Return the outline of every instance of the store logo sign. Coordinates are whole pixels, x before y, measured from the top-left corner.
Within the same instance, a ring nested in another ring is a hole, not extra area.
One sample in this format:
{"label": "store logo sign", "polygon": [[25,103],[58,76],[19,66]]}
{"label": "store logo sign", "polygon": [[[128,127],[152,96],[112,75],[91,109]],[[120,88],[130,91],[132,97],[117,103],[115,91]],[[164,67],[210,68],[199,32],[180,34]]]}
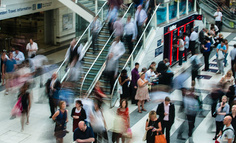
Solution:
{"label": "store logo sign", "polygon": [[168,31],[171,31],[177,28],[177,24],[170,26]]}

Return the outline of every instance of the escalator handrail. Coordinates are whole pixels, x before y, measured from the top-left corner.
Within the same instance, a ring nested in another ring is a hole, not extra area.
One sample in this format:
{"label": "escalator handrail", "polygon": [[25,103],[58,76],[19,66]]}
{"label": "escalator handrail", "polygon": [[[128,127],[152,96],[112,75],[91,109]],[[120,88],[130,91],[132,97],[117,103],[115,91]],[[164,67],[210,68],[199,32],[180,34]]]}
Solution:
{"label": "escalator handrail", "polygon": [[[134,52],[137,48],[139,44],[142,39],[142,38],[144,35],[144,34],[146,31],[148,27],[151,23],[154,17],[156,12],[160,5],[161,4],[158,4],[151,17],[147,25],[143,31],[143,32],[135,46],[132,52],[128,58],[125,64],[122,69],[123,69],[127,66],[130,61],[131,57],[133,56]],[[114,85],[112,91],[111,98],[111,100],[114,94],[115,89],[118,82],[118,80],[121,74],[120,73],[117,77],[116,82],[115,80]]]}
{"label": "escalator handrail", "polygon": [[[90,67],[83,79],[80,89],[80,96],[82,93],[82,88],[84,84],[85,80],[87,76],[91,70],[93,66],[97,60],[100,56],[102,52],[103,52],[107,45],[109,43],[115,32],[115,29],[112,34],[110,36],[106,43],[104,45],[102,49],[99,53],[98,55]],[[92,92],[93,88],[94,87],[96,82],[94,82],[98,80],[96,79],[95,78],[90,86],[88,92],[87,90],[87,95],[85,95],[86,97],[87,98],[90,94]],[[130,9],[133,5],[133,3],[131,3],[126,11],[122,17],[122,19],[124,18]],[[104,71],[99,71],[98,74],[102,74],[101,73],[99,73]]]}
{"label": "escalator handrail", "polygon": [[[75,45],[75,47],[79,44],[81,40],[90,28],[92,23],[93,23],[93,21],[91,22],[90,23],[84,31],[83,33],[77,41]],[[59,71],[65,63],[69,57],[68,55],[66,58],[65,56],[65,59],[59,67],[56,72],[57,74]],[[107,5],[107,0],[100,9],[96,15],[97,17],[99,15],[103,8]],[[86,46],[85,45],[81,51],[85,51],[85,54],[87,52],[88,48],[86,50]],[[87,43],[91,40],[87,39],[89,40],[85,43]],[[100,31],[102,28],[99,30]],[[70,49],[70,46],[69,47]]]}

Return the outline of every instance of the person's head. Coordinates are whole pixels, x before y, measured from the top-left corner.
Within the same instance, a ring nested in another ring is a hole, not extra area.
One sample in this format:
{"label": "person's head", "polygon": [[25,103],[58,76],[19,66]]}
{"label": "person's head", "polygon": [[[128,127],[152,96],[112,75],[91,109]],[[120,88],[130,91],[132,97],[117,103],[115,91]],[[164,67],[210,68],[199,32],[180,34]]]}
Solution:
{"label": "person's head", "polygon": [[87,127],[84,121],[80,121],[78,124],[79,129],[84,132],[86,131]]}
{"label": "person's head", "polygon": [[128,107],[128,103],[126,99],[121,99],[120,102],[120,106],[118,107],[123,108],[127,108]]}
{"label": "person's head", "polygon": [[146,73],[147,69],[146,67],[143,67],[141,71],[142,72]]}
{"label": "person's head", "polygon": [[225,44],[225,40],[222,40],[221,43],[222,48]]}
{"label": "person's head", "polygon": [[186,33],[183,33],[184,38],[185,37],[188,36],[188,33],[184,32]]}
{"label": "person's head", "polygon": [[234,48],[236,48],[236,44],[234,44]]}
{"label": "person's head", "polygon": [[214,27],[215,26],[213,22],[211,25],[211,27]]}
{"label": "person's head", "polygon": [[219,10],[221,9],[217,8],[217,12],[221,11]]}
{"label": "person's head", "polygon": [[29,82],[25,82],[23,86],[21,87],[20,91],[22,92],[26,92],[29,88],[30,85]]}
{"label": "person's head", "polygon": [[13,47],[11,49],[12,52],[16,51],[16,49],[17,48]]}
{"label": "person's head", "polygon": [[221,32],[219,35],[219,38],[223,38],[223,34]]}
{"label": "person's head", "polygon": [[125,69],[124,68],[121,72],[122,77],[123,76],[126,76],[127,74],[127,70]]}
{"label": "person's head", "polygon": [[232,121],[232,117],[228,115],[227,117],[226,115],[223,121],[224,125],[229,126],[230,125]]}
{"label": "person's head", "polygon": [[152,122],[153,121],[157,118],[157,115],[155,111],[150,111],[149,114],[149,118]]}
{"label": "person's head", "polygon": [[214,31],[214,27],[211,27],[210,30]]}
{"label": "person's head", "polygon": [[227,96],[223,95],[225,96],[222,96],[222,101],[223,103],[227,103]]}
{"label": "person's head", "polygon": [[15,53],[18,54],[19,52],[19,48],[17,46],[15,49]]}
{"label": "person's head", "polygon": [[139,63],[135,63],[135,68],[138,69],[139,69]]}
{"label": "person's head", "polygon": [[224,39],[225,43],[225,45],[228,45],[228,40],[226,39]]}
{"label": "person's head", "polygon": [[101,86],[101,82],[99,81],[98,80],[95,86],[100,87]]}
{"label": "person's head", "polygon": [[156,62],[153,61],[151,64],[151,67],[155,67],[156,66]]}
{"label": "person's head", "polygon": [[59,104],[59,108],[62,109],[66,109],[66,102],[64,101],[60,101]]}
{"label": "person's head", "polygon": [[165,102],[165,106],[166,105],[170,104],[170,99],[167,95],[165,98],[164,104]]}
{"label": "person's head", "polygon": [[54,81],[57,77],[57,73],[55,71],[52,75],[52,79],[54,79]]}
{"label": "person's head", "polygon": [[118,43],[120,40],[120,36],[117,36],[115,39],[116,42]]}
{"label": "person's head", "polygon": [[229,70],[226,74],[227,77],[232,77],[233,73],[232,74],[232,70]]}
{"label": "person's head", "polygon": [[139,75],[142,80],[145,78],[145,73],[143,72],[139,72]]}
{"label": "person's head", "polygon": [[137,8],[138,11],[142,10],[142,5],[139,5]]}
{"label": "person's head", "polygon": [[29,40],[30,44],[33,44],[33,39],[31,39]]}
{"label": "person's head", "polygon": [[154,69],[155,68],[151,67],[149,68],[152,73],[154,70]]}
{"label": "person's head", "polygon": [[231,112],[236,114],[236,105],[233,105],[231,110],[233,111]]}
{"label": "person's head", "polygon": [[128,22],[131,21],[131,14],[128,14],[127,19]]}
{"label": "person's head", "polygon": [[165,64],[169,62],[169,59],[165,58],[163,61]]}
{"label": "person's head", "polygon": [[94,102],[94,109],[96,110],[100,110],[102,105],[102,102],[99,100],[95,99]]}
{"label": "person's head", "polygon": [[11,52],[9,52],[9,58],[12,59],[13,57],[13,53]]}
{"label": "person's head", "polygon": [[76,105],[75,103],[76,108],[78,108],[82,106],[83,106],[82,101],[80,100],[76,100]]}
{"label": "person's head", "polygon": [[75,38],[70,42],[71,48],[73,48],[76,44],[76,39]]}
{"label": "person's head", "polygon": [[177,38],[177,40],[181,40],[182,39],[179,35]]}

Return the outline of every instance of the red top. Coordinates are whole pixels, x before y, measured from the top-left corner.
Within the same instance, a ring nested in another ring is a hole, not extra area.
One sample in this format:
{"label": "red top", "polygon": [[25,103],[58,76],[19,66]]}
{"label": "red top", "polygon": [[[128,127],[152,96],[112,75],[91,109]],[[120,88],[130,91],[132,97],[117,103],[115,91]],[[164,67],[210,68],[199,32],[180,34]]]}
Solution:
{"label": "red top", "polygon": [[128,121],[129,115],[129,110],[127,107],[125,111],[121,111],[120,109],[122,108],[118,108],[117,110],[117,114],[121,116],[124,122],[124,124],[126,128],[126,131],[129,127],[129,123]]}

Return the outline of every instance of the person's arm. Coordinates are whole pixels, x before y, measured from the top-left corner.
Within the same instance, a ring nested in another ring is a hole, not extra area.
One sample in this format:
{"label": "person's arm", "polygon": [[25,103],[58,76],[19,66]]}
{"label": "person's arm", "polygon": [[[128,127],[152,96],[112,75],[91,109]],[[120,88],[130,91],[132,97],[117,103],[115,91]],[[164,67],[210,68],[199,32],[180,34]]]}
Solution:
{"label": "person's arm", "polygon": [[67,117],[66,120],[66,124],[68,121],[68,110],[66,110]]}
{"label": "person's arm", "polygon": [[148,126],[149,122],[149,120],[147,120],[146,123],[145,130],[147,131],[153,128],[152,126]]}
{"label": "person's arm", "polygon": [[156,129],[153,131],[161,132],[162,130],[161,122],[159,122],[158,125],[158,129]]}
{"label": "person's arm", "polygon": [[96,140],[93,138],[89,138],[87,139],[82,139],[84,140],[80,139],[77,139],[76,142],[81,143],[87,143],[94,142]]}
{"label": "person's arm", "polygon": [[59,115],[59,111],[56,111],[52,117],[52,118],[55,122],[56,117]]}
{"label": "person's arm", "polygon": [[228,143],[232,143],[232,139],[228,139]]}
{"label": "person's arm", "polygon": [[216,52],[218,53],[219,50],[217,46]]}

